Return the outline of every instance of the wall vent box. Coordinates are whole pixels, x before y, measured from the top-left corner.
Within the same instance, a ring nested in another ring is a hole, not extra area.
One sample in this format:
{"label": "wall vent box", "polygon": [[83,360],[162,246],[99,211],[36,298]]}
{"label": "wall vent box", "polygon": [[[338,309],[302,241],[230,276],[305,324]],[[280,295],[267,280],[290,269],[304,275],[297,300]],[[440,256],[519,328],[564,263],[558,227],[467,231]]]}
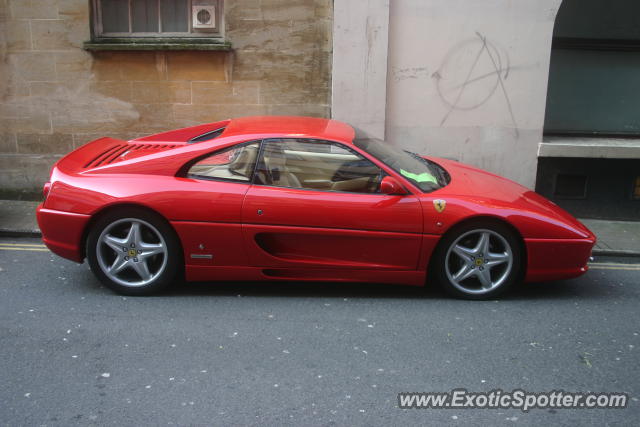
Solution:
{"label": "wall vent box", "polygon": [[215,6],[209,5],[194,5],[192,8],[192,25],[194,29],[216,29],[216,10]]}

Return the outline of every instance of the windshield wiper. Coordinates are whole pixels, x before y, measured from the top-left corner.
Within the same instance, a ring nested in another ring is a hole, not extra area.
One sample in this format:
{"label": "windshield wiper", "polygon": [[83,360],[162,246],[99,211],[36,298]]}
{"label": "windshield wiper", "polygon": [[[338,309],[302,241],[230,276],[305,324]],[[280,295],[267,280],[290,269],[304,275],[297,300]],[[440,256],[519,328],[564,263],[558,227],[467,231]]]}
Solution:
{"label": "windshield wiper", "polygon": [[405,152],[415,158],[421,161],[430,165],[428,160],[424,158],[418,154],[407,150],[402,150]]}

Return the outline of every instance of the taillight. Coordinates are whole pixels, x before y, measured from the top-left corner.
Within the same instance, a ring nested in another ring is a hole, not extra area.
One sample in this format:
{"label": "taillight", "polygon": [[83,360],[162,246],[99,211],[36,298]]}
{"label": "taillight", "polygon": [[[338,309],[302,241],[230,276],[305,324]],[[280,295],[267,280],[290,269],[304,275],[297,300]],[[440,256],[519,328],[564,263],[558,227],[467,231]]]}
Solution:
{"label": "taillight", "polygon": [[43,187],[43,195],[45,199],[46,199],[48,195],[51,188],[51,182],[46,182]]}

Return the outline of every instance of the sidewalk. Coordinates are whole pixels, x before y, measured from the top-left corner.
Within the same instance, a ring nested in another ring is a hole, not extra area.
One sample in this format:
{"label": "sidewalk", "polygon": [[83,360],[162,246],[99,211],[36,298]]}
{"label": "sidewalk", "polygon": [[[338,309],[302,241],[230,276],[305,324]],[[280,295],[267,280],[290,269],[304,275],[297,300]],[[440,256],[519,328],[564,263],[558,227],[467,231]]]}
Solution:
{"label": "sidewalk", "polygon": [[600,220],[582,219],[581,222],[595,233],[597,237],[597,242],[593,252],[594,255],[629,256],[640,256],[640,221],[620,221]]}
{"label": "sidewalk", "polygon": [[[586,220],[580,220],[597,235],[598,241],[593,252],[595,256],[640,256],[640,222],[597,220]],[[14,237],[25,236],[40,236],[35,216],[35,210],[39,202],[23,201],[0,200],[0,236],[10,236]]]}
{"label": "sidewalk", "polygon": [[40,202],[26,201],[0,200],[0,236],[21,237],[19,236],[40,237],[40,232],[37,224],[35,210]]}

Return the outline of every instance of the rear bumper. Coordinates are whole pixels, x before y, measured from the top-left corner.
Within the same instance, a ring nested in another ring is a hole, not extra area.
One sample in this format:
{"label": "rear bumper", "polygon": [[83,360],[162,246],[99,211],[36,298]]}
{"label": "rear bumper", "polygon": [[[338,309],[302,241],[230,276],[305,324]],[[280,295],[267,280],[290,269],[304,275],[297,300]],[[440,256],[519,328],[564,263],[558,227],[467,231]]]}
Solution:
{"label": "rear bumper", "polygon": [[596,241],[595,237],[592,234],[589,238],[583,239],[525,239],[525,243],[527,250],[527,273],[525,279],[526,282],[548,281],[566,279],[577,277],[585,273],[588,269],[587,264],[592,253],[592,249]]}
{"label": "rear bumper", "polygon": [[84,258],[84,254],[82,248],[82,238],[85,227],[91,216],[80,214],[60,211],[43,208],[43,204],[40,204],[37,209],[37,219],[39,227],[42,233],[42,239],[46,246],[54,253],[64,258],[77,262],[82,263]]}

